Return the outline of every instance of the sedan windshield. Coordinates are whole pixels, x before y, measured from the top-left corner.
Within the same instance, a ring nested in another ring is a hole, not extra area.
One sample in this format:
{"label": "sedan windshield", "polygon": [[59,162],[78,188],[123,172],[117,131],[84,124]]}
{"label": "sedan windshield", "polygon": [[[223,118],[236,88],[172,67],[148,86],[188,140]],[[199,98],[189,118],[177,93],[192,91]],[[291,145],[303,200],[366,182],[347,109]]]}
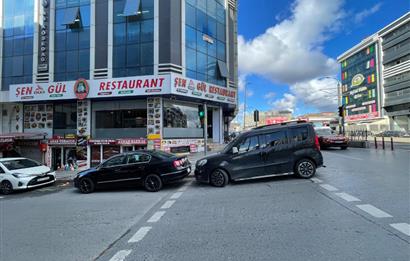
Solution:
{"label": "sedan windshield", "polygon": [[333,135],[336,133],[330,129],[317,129],[315,130],[318,136],[328,136]]}
{"label": "sedan windshield", "polygon": [[41,166],[42,165],[37,162],[29,159],[18,159],[14,160],[2,161],[2,164],[9,170],[15,170],[29,168]]}

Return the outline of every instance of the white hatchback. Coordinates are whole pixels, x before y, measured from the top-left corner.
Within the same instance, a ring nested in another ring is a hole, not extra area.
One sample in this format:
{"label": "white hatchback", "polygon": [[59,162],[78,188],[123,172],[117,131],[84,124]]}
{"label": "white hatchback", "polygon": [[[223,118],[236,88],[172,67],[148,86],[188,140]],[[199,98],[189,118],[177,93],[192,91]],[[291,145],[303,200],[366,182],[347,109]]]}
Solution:
{"label": "white hatchback", "polygon": [[55,172],[52,172],[49,167],[42,165],[36,161],[30,159],[24,158],[0,158],[0,193],[9,194],[16,190],[28,189],[46,185],[51,184],[55,182]]}

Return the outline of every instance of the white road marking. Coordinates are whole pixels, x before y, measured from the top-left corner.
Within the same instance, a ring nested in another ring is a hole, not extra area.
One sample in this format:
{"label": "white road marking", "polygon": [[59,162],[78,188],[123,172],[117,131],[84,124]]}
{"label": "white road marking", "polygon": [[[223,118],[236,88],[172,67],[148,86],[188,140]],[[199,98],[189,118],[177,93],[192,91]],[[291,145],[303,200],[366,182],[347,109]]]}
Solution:
{"label": "white road marking", "polygon": [[169,200],[165,202],[161,207],[161,209],[168,209],[177,201],[173,200]]}
{"label": "white road marking", "polygon": [[348,159],[363,161],[363,159],[357,157],[353,157],[340,154],[341,153],[336,153],[327,151],[326,153],[328,153],[336,155],[339,157],[345,158]]}
{"label": "white road marking", "polygon": [[339,190],[335,187],[327,184],[320,184],[321,187],[329,191],[337,191]]}
{"label": "white road marking", "polygon": [[410,236],[410,224],[404,223],[397,223],[393,224],[390,224],[390,226],[403,233],[408,236]]}
{"label": "white road marking", "polygon": [[364,204],[362,205],[356,205],[357,207],[371,215],[377,218],[383,218],[392,217],[391,215],[377,208],[372,205],[368,204]]}
{"label": "white road marking", "polygon": [[122,261],[130,254],[132,250],[120,250],[122,251],[118,251],[110,260],[111,261]]}
{"label": "white road marking", "polygon": [[159,221],[162,216],[167,212],[164,211],[157,211],[157,212],[153,214],[149,220],[146,222],[150,223],[154,223]]}
{"label": "white road marking", "polygon": [[334,194],[345,200],[346,201],[350,202],[361,201],[361,200],[347,193],[341,192],[343,193],[336,193]]}
{"label": "white road marking", "polygon": [[142,227],[129,239],[128,243],[135,243],[141,241],[147,234],[151,229],[153,227]]}
{"label": "white road marking", "polygon": [[311,180],[315,183],[322,183],[323,181],[317,178],[311,178]]}
{"label": "white road marking", "polygon": [[0,199],[3,199],[5,197],[0,196]]}
{"label": "white road marking", "polygon": [[184,186],[180,188],[179,187],[178,192],[182,192],[186,191],[188,187],[186,186]]}
{"label": "white road marking", "polygon": [[177,192],[173,194],[170,198],[171,199],[177,199],[184,193],[182,192]]}

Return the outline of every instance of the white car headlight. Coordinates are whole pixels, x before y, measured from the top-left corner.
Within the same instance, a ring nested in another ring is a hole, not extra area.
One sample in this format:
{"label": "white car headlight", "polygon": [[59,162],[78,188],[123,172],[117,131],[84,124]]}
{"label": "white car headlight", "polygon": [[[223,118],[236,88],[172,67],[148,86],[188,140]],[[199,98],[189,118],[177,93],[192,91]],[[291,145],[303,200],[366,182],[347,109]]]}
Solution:
{"label": "white car headlight", "polygon": [[30,176],[26,174],[16,173],[11,174],[16,178],[25,178]]}
{"label": "white car headlight", "polygon": [[204,166],[207,162],[207,159],[203,159],[198,162],[198,166],[200,167]]}

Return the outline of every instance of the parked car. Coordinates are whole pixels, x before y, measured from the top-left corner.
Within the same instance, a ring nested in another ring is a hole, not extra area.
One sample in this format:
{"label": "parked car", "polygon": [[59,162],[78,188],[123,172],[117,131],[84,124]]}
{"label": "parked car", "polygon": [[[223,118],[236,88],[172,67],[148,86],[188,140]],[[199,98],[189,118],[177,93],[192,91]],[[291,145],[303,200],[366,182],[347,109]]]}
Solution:
{"label": "parked car", "polygon": [[99,186],[105,185],[122,184],[142,184],[147,191],[154,192],[161,190],[164,183],[183,179],[191,173],[191,165],[189,161],[186,157],[180,157],[167,153],[159,151],[151,151],[141,150],[138,151],[120,154],[113,156],[98,166],[78,173],[74,180],[74,186],[78,188],[82,193],[91,193]]}
{"label": "parked car", "polygon": [[339,134],[338,134],[330,128],[324,127],[322,128],[315,128],[316,133],[319,138],[319,143],[322,148],[339,147],[343,150],[346,150],[348,147],[349,139],[343,135]]}
{"label": "parked car", "polygon": [[241,134],[234,140],[225,147],[223,151],[217,154],[209,156],[197,161],[195,172],[196,181],[207,183],[217,187],[224,187],[230,181],[235,181],[293,174],[293,173],[302,178],[310,178],[314,176],[317,168],[323,166],[323,159],[320,149],[319,141],[311,124],[304,122],[292,122],[272,125],[255,128],[250,131]]}
{"label": "parked car", "polygon": [[52,172],[49,167],[43,165],[36,161],[25,158],[20,157],[16,158],[0,158],[0,192],[4,194],[9,194],[16,190],[20,190],[33,188],[46,185],[51,184],[55,182],[55,172]]}

